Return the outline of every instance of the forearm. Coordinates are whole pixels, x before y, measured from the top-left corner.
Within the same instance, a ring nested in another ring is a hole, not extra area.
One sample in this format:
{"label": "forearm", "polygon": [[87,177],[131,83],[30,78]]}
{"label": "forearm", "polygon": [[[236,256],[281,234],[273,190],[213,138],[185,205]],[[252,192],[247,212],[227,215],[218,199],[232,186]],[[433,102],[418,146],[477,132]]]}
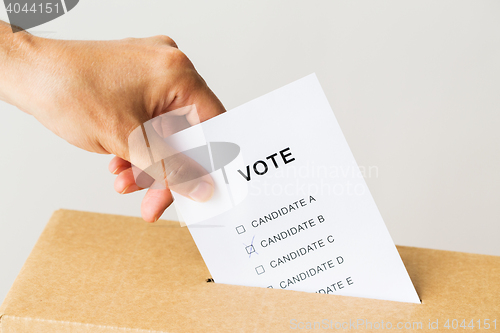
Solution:
{"label": "forearm", "polygon": [[25,32],[21,32],[13,33],[10,25],[4,22],[0,21],[0,99],[16,106],[16,96],[19,96],[19,92],[26,82],[26,76],[29,72],[29,68],[32,63],[35,50],[33,43],[35,37]]}

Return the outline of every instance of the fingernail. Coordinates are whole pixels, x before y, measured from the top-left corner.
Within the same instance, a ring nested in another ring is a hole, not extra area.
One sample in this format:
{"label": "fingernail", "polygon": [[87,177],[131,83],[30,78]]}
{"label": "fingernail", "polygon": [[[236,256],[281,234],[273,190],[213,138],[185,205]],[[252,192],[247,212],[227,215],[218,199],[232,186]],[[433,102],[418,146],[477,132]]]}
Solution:
{"label": "fingernail", "polygon": [[121,194],[125,194],[125,193],[128,189],[130,186],[130,185],[126,187],[121,193]]}
{"label": "fingernail", "polygon": [[206,182],[202,181],[196,187],[189,195],[189,197],[195,201],[200,202],[205,202],[209,200],[212,196],[214,191],[214,187],[210,184]]}
{"label": "fingernail", "polygon": [[112,173],[112,174],[116,174],[116,173],[119,168],[118,166]]}

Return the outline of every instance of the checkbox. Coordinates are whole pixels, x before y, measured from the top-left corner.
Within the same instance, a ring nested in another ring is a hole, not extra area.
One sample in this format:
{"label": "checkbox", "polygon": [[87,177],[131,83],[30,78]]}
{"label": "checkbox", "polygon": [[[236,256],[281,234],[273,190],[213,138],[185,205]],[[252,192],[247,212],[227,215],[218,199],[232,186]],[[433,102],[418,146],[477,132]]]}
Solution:
{"label": "checkbox", "polygon": [[255,269],[258,275],[260,275],[264,273],[265,271],[264,267],[261,265],[255,268]]}
{"label": "checkbox", "polygon": [[253,245],[249,245],[251,246],[246,246],[245,248],[248,254],[255,253],[255,249],[254,249]]}
{"label": "checkbox", "polygon": [[238,234],[241,234],[245,232],[246,231],[243,225],[239,225],[241,226],[236,227],[236,230]]}

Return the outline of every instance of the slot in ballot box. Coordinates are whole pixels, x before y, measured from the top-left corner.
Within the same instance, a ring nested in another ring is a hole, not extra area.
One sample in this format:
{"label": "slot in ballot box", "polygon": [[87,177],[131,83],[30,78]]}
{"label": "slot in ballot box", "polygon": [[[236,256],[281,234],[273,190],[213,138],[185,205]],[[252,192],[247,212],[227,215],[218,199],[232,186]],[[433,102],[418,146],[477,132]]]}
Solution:
{"label": "slot in ballot box", "polygon": [[378,331],[387,329],[413,331],[500,331],[500,257],[398,246],[398,250],[421,299],[423,304],[415,304],[351,297],[218,284],[209,281],[210,275],[187,228],[180,226],[178,222],[165,221],[149,224],[138,218],[65,210],[58,210],[53,215],[21,271],[0,309],[0,333],[27,332],[87,332],[98,333],[121,332],[265,332],[354,330],[359,331]]}

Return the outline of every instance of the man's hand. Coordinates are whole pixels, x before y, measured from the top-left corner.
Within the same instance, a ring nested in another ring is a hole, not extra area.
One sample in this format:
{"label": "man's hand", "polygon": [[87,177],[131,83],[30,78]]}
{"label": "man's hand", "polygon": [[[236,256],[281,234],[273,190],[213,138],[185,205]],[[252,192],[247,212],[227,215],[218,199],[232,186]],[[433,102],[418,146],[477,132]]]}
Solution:
{"label": "man's hand", "polygon": [[[118,41],[64,41],[39,38],[23,32],[13,34],[3,30],[7,25],[0,24],[0,58],[3,62],[0,66],[0,98],[16,106],[23,111],[35,117],[50,130],[70,143],[87,151],[117,155],[109,164],[109,170],[117,176],[114,188],[120,193],[130,193],[141,189],[136,185],[131,167],[128,145],[128,136],[138,126],[159,115],[189,105],[195,105],[201,122],[224,112],[224,107],[197,72],[191,62],[177,47],[173,40],[165,35],[142,39],[126,39]],[[143,200],[141,210],[144,219],[151,222],[156,221],[173,200],[169,189],[149,189]],[[183,189],[187,193],[180,193],[198,201],[207,201],[213,193],[213,181],[208,177],[202,185]],[[174,176],[177,170],[165,170]]]}

